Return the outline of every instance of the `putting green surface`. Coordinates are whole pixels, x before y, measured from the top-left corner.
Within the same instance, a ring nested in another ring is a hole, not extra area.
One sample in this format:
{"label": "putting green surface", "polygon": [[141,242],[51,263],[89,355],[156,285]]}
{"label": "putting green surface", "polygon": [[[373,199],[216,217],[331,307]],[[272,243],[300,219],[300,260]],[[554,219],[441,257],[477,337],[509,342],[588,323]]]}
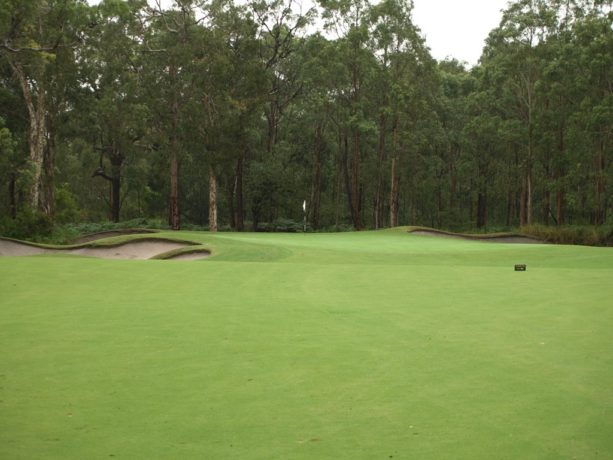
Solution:
{"label": "putting green surface", "polygon": [[[340,234],[211,234],[183,232],[159,235],[204,242],[214,255],[203,261],[125,261],[54,255],[0,258],[0,459],[17,459],[613,459],[613,249],[544,245],[511,245],[411,235],[397,230]],[[527,263],[527,272],[514,272],[515,263]]]}

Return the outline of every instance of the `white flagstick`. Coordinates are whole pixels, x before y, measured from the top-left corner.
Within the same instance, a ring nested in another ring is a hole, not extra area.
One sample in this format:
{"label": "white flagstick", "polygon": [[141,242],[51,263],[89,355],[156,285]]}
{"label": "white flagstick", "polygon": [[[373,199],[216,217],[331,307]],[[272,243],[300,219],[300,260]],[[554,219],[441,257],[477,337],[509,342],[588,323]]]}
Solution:
{"label": "white flagstick", "polygon": [[307,217],[306,212],[306,200],[304,200],[303,203],[304,221],[303,230],[305,234],[306,232],[306,221]]}

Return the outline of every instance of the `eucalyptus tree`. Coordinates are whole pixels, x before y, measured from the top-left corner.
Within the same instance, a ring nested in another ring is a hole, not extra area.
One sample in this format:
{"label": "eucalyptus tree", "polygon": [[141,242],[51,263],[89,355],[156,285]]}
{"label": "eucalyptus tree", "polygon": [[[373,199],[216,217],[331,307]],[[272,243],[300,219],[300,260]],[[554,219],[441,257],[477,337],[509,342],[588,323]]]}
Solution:
{"label": "eucalyptus tree", "polygon": [[363,204],[361,170],[363,143],[362,135],[376,131],[374,125],[366,114],[364,86],[376,67],[375,58],[368,48],[370,4],[367,0],[322,0],[318,3],[323,9],[323,17],[326,29],[337,34],[338,59],[342,65],[339,86],[336,90],[337,103],[344,107],[344,119],[339,124],[342,145],[341,154],[346,193],[353,226],[358,230],[363,229],[363,219],[362,212]]}
{"label": "eucalyptus tree", "polygon": [[[288,110],[288,138],[292,147],[292,162],[302,171],[300,184],[297,188],[307,200],[307,218],[312,228],[318,229],[325,223],[329,225],[332,221],[331,212],[322,217],[322,204],[337,214],[339,202],[341,170],[338,166],[338,154],[339,148],[335,139],[335,128],[338,122],[335,92],[337,77],[341,71],[335,43],[318,33],[304,39],[300,44],[295,55],[295,64],[302,68],[302,94]],[[301,197],[296,197],[295,202],[299,202]]]}
{"label": "eucalyptus tree", "polygon": [[121,187],[125,181],[124,166],[144,150],[145,122],[148,113],[141,88],[143,77],[143,54],[138,16],[146,2],[121,2],[114,0],[105,0],[93,8],[90,28],[83,41],[83,45],[78,57],[82,98],[80,104],[88,123],[81,135],[91,141],[99,156],[98,166],[92,173],[92,177],[100,177],[109,182],[111,219],[117,223],[120,218],[120,210],[127,193],[122,196]]}
{"label": "eucalyptus tree", "polygon": [[546,0],[520,0],[511,4],[504,12],[500,26],[490,33],[483,59],[484,64],[497,74],[506,102],[508,116],[516,118],[521,124],[524,132],[522,149],[522,175],[520,197],[520,225],[530,225],[533,220],[535,145],[535,121],[539,108],[538,103],[537,90],[543,71],[543,51],[550,36],[554,33],[557,17],[555,8],[551,8]]}
{"label": "eucalyptus tree", "polygon": [[266,151],[271,153],[278,141],[279,126],[285,111],[289,105],[300,93],[302,84],[299,67],[287,65],[298,45],[299,40],[315,16],[315,9],[311,8],[306,11],[302,11],[302,5],[294,0],[256,0],[249,3],[249,8],[252,19],[258,26],[259,52],[268,81],[268,96],[265,108],[265,114],[267,122]]}
{"label": "eucalyptus tree", "polygon": [[[14,219],[17,213],[16,192],[16,181],[15,172],[17,162],[15,155],[17,148],[17,142],[9,128],[7,128],[4,119],[0,116],[0,175],[9,178],[7,182],[7,192],[8,201],[7,206],[10,217]],[[0,199],[0,204],[4,201]]]}
{"label": "eucalyptus tree", "polygon": [[[603,161],[610,129],[609,116],[611,48],[611,2],[544,0],[519,0],[511,4],[505,12],[500,26],[490,34],[481,63],[493,89],[499,96],[498,113],[506,120],[511,148],[517,158],[519,179],[518,192],[519,224],[523,225],[532,223],[536,200],[541,199],[543,222],[548,223],[550,218],[562,225],[566,220],[567,200],[570,194],[574,210],[580,201],[593,210],[589,212],[591,223],[604,223],[607,198],[605,183],[607,161]],[[595,185],[588,194],[585,185],[587,179]],[[555,193],[555,215],[552,208],[552,193]]]}
{"label": "eucalyptus tree", "polygon": [[598,5],[590,10],[576,22],[574,29],[573,47],[577,54],[578,81],[582,95],[576,117],[580,122],[584,136],[584,142],[587,152],[586,164],[592,165],[589,177],[592,183],[591,191],[587,195],[591,204],[590,222],[595,225],[602,225],[607,219],[607,209],[611,204],[612,189],[607,186],[612,172],[610,154],[613,144],[613,10],[611,2],[604,2],[602,6]]}
{"label": "eucalyptus tree", "polygon": [[[2,118],[1,127],[3,131],[3,155],[0,161],[0,176],[6,185],[0,194],[1,208],[6,211],[0,213],[15,219],[19,208],[21,208],[27,182],[27,165],[28,157],[26,153],[28,140],[28,115],[27,110],[24,106],[21,90],[13,75],[13,73],[8,64],[0,59],[0,118]],[[5,142],[9,137],[11,141],[10,146]]]}
{"label": "eucalyptus tree", "polygon": [[244,214],[243,195],[243,166],[251,144],[248,132],[261,113],[266,97],[266,85],[265,68],[259,56],[258,26],[246,13],[246,9],[230,3],[213,3],[207,11],[209,15],[205,27],[199,28],[194,38],[194,55],[189,67],[192,96],[187,103],[185,122],[195,136],[190,137],[192,143],[197,142],[190,150],[201,155],[208,170],[209,196],[208,208],[209,214],[209,230],[217,230],[217,185],[220,173],[229,172],[228,185],[228,212],[232,226],[242,231]]}
{"label": "eucalyptus tree", "polygon": [[[49,102],[54,72],[61,72],[63,68],[53,65],[60,53],[71,53],[73,48],[79,44],[83,27],[83,18],[88,6],[82,0],[1,0],[0,5],[0,58],[9,64],[15,78],[19,84],[28,116],[28,158],[30,164],[28,202],[34,210],[42,210],[51,217],[53,213],[53,150],[49,148],[49,141],[54,134],[50,133],[49,118],[50,113]],[[63,104],[56,100],[55,108],[59,110]],[[57,99],[63,97],[56,94]]]}
{"label": "eucalyptus tree", "polygon": [[444,147],[442,155],[445,166],[448,183],[448,202],[447,225],[459,225],[463,220],[463,210],[473,205],[467,199],[470,195],[468,187],[470,180],[466,178],[465,170],[466,158],[468,154],[465,149],[465,127],[473,116],[470,111],[469,99],[476,90],[477,83],[479,78],[477,69],[469,72],[463,63],[453,59],[440,62],[438,66],[439,80],[439,93],[436,98],[436,105],[438,117],[444,137]]}
{"label": "eucalyptus tree", "polygon": [[[389,163],[390,172],[389,213],[391,226],[398,226],[399,196],[399,186],[402,151],[399,147],[399,130],[410,130],[415,117],[421,116],[415,110],[419,98],[426,99],[433,96],[436,80],[434,62],[430,56],[419,30],[412,20],[413,2],[405,0],[386,0],[371,7],[369,22],[369,46],[373,55],[377,58],[377,70],[373,79],[378,135],[376,169],[376,187],[373,200],[373,222],[375,229],[383,226],[383,218],[385,181],[384,164]],[[387,141],[391,134],[391,148]],[[387,162],[388,155],[392,161]]]}
{"label": "eucalyptus tree", "polygon": [[150,119],[152,126],[151,140],[157,150],[161,152],[168,163],[169,171],[169,192],[168,221],[173,230],[179,230],[181,225],[180,200],[180,166],[190,134],[184,121],[187,105],[193,96],[191,84],[190,65],[194,57],[194,42],[202,23],[207,18],[205,2],[193,0],[176,0],[169,9],[162,8],[160,2],[156,2],[156,7],[149,9],[143,43],[147,55],[145,85],[148,92],[149,106],[151,113]]}

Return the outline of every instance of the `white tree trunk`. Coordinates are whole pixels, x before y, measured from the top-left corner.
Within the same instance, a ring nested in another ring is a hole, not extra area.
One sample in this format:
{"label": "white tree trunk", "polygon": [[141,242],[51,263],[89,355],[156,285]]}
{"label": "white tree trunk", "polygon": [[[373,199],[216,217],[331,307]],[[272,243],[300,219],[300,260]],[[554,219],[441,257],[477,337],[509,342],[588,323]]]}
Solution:
{"label": "white tree trunk", "polygon": [[35,210],[39,209],[41,205],[40,193],[42,184],[42,176],[45,141],[47,136],[46,115],[46,110],[44,92],[40,87],[36,88],[36,101],[34,100],[33,89],[20,63],[9,61],[19,81],[28,111],[29,121],[29,133],[28,137],[29,145],[29,158],[32,169],[32,173],[29,199],[31,207]]}
{"label": "white tree trunk", "polygon": [[218,227],[217,224],[217,183],[215,173],[213,167],[209,165],[209,232],[217,232]]}

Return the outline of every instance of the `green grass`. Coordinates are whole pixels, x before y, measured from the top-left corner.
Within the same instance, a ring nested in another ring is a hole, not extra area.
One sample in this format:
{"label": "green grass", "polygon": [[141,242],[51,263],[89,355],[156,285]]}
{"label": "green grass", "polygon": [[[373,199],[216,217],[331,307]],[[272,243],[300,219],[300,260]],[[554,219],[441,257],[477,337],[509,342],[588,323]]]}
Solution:
{"label": "green grass", "polygon": [[[201,241],[213,254],[203,261],[122,261],[72,257],[0,258],[0,458],[13,459],[505,459],[613,459],[613,249],[546,245],[509,245],[418,236],[396,231],[331,234],[253,234],[161,233],[156,236]],[[514,263],[527,263],[527,272],[513,272]]]}

